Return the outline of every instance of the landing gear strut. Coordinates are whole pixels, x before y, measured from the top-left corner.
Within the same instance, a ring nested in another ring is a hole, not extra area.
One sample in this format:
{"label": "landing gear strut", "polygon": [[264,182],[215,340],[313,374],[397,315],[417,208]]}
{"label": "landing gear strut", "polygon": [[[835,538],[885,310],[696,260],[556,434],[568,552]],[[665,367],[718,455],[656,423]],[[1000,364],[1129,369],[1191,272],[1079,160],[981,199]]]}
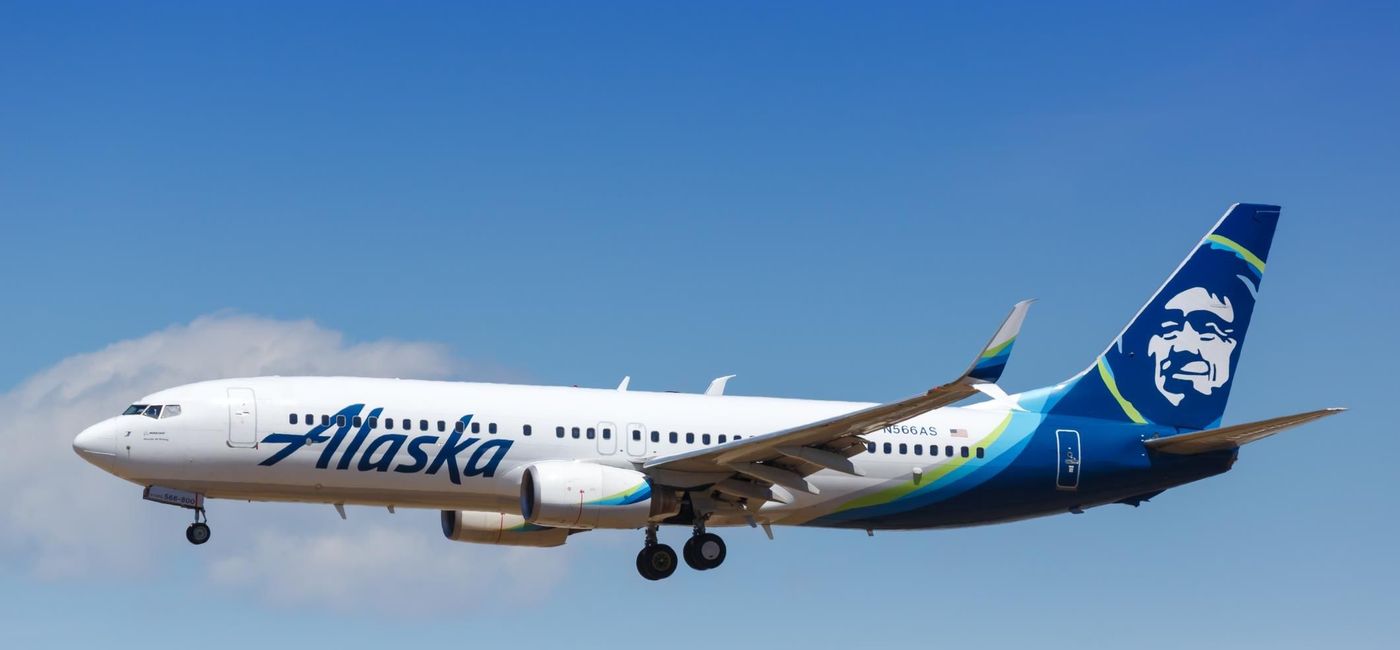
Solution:
{"label": "landing gear strut", "polygon": [[188,526],[185,534],[187,539],[191,544],[198,545],[204,544],[209,540],[211,533],[209,526],[207,524],[207,518],[202,507],[195,508],[195,522]]}
{"label": "landing gear strut", "polygon": [[696,570],[703,571],[716,568],[722,564],[727,554],[727,548],[722,538],[705,530],[705,518],[697,518],[692,535],[683,546],[683,556],[687,565]]}
{"label": "landing gear strut", "polygon": [[653,523],[647,526],[644,548],[638,554],[636,564],[639,573],[648,580],[661,580],[673,574],[677,565],[677,555],[670,546],[658,543],[657,536],[658,525]]}

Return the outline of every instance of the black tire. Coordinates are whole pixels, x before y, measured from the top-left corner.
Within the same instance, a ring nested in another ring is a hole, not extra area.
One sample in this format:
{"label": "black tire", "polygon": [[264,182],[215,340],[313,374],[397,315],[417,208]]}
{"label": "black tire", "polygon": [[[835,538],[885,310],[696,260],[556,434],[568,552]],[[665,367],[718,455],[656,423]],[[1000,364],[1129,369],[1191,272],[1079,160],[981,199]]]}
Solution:
{"label": "black tire", "polygon": [[648,580],[661,580],[673,574],[676,568],[678,561],[676,553],[669,545],[657,544],[642,549],[639,553],[637,559],[637,567],[640,574]]}
{"label": "black tire", "polygon": [[722,564],[727,555],[727,548],[722,538],[712,533],[705,533],[691,537],[686,544],[687,563],[693,568],[700,570],[708,570],[716,568]]}
{"label": "black tire", "polygon": [[203,523],[192,523],[187,527],[186,534],[187,541],[195,545],[201,545],[207,542],[211,535],[210,527]]}

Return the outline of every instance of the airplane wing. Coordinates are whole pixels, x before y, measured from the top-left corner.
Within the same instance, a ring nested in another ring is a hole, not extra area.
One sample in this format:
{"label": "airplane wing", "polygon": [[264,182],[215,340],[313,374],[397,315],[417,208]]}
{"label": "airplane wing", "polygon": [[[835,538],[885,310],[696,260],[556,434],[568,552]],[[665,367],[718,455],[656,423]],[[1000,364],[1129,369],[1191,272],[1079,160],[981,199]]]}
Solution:
{"label": "airplane wing", "polygon": [[1189,455],[1239,447],[1302,424],[1343,412],[1345,408],[1329,408],[1319,410],[1186,434],[1152,439],[1143,442],[1147,447],[1160,452],[1181,455]]}
{"label": "airplane wing", "polygon": [[816,494],[817,490],[804,477],[821,469],[827,469],[860,475],[848,458],[865,450],[866,442],[862,435],[959,401],[977,393],[976,385],[994,382],[1000,377],[1031,302],[1018,302],[991,340],[967,370],[955,380],[910,398],[783,430],[748,437],[720,445],[654,458],[643,464],[643,469],[665,484],[683,483],[687,473],[702,483],[714,482],[716,490],[741,498],[787,501],[791,498],[775,485]]}

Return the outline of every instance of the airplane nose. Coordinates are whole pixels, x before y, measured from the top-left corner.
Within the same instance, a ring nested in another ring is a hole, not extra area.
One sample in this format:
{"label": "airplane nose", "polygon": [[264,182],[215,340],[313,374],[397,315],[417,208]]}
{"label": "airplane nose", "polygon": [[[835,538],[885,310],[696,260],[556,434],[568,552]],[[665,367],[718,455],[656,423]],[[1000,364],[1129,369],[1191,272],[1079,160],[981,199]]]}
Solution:
{"label": "airplane nose", "polygon": [[73,447],[76,453],[89,462],[102,467],[109,465],[116,459],[116,432],[111,420],[105,420],[85,429],[76,436],[73,442]]}

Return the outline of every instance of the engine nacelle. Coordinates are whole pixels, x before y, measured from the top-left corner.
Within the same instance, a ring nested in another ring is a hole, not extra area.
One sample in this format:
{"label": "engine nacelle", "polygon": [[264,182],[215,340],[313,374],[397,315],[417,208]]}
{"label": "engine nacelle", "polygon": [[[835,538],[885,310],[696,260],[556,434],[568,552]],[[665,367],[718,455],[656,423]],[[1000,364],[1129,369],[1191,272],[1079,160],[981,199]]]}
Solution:
{"label": "engine nacelle", "polygon": [[680,508],[680,499],[670,490],[653,491],[651,483],[642,472],[583,462],[550,461],[537,463],[528,467],[523,475],[521,489],[521,507],[525,520],[538,525],[575,529],[612,528],[636,528],[644,526],[654,518],[674,515]]}
{"label": "engine nacelle", "polygon": [[563,528],[553,528],[532,524],[519,515],[493,512],[473,511],[445,511],[441,512],[441,522],[444,535],[450,540],[473,543],[516,546],[545,547],[554,547],[563,545],[571,531]]}

